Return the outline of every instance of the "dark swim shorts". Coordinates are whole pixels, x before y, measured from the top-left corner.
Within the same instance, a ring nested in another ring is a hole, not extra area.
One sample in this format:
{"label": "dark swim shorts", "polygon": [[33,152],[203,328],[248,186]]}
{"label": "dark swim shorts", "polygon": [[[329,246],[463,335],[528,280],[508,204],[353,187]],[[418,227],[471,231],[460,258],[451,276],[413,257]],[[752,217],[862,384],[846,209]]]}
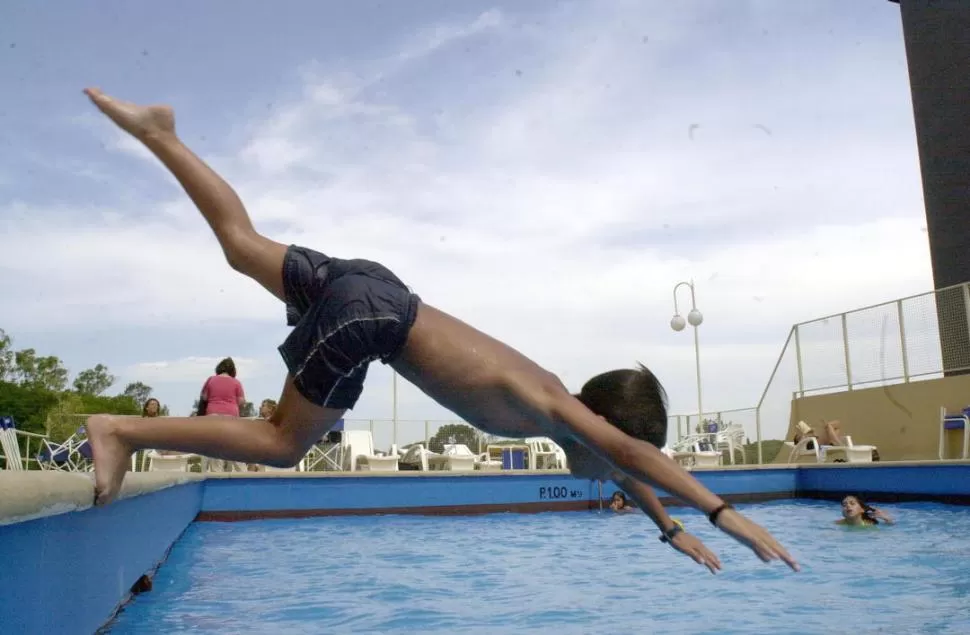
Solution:
{"label": "dark swim shorts", "polygon": [[278,349],[300,393],[315,405],[337,409],[351,409],[359,398],[370,362],[380,360],[387,365],[402,351],[415,319],[419,300],[400,279],[379,263],[358,259],[348,260],[333,258],[307,248],[291,245],[287,250],[282,270],[287,309],[287,324],[295,327]]}

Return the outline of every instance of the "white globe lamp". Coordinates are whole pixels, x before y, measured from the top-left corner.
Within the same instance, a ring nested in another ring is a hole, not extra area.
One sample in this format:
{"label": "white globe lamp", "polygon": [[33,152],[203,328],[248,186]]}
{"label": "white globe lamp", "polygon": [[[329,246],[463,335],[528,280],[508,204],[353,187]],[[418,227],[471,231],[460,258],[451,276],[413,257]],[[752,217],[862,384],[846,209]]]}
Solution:
{"label": "white globe lamp", "polygon": [[670,321],[670,326],[674,331],[678,332],[683,330],[686,326],[686,322],[684,318],[679,314],[675,314]]}
{"label": "white globe lamp", "polygon": [[703,316],[701,312],[695,308],[689,312],[687,317],[687,321],[691,326],[696,327],[700,325],[703,321]]}

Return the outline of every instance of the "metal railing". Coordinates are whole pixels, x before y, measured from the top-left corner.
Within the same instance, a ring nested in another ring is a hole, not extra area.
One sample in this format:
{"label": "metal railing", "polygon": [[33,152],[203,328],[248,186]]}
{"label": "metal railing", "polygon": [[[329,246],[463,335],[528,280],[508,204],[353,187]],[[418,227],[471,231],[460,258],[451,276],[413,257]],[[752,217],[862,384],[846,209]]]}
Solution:
{"label": "metal railing", "polygon": [[[758,463],[763,463],[762,438],[783,439],[789,425],[792,398],[942,377],[944,373],[970,370],[970,283],[964,283],[796,324],[792,327],[756,407],[719,412],[726,424],[732,417],[741,417],[747,433],[752,415],[732,413],[753,413],[753,430],[758,448]],[[671,431],[676,430],[677,439],[698,426],[698,414],[670,416]],[[701,421],[718,417],[718,411],[702,413]]]}

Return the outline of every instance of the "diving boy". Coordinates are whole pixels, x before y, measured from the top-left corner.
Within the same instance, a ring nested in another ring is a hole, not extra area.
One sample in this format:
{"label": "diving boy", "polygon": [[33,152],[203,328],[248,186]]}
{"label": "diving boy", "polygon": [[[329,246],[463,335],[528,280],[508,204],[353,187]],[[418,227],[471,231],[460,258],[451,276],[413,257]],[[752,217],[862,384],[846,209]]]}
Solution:
{"label": "diving boy", "polygon": [[[642,437],[638,429],[666,417],[661,388],[652,374],[637,386],[653,396],[617,401],[618,412],[599,415],[567,391],[559,379],[517,351],[424,302],[388,269],[374,261],[335,259],[308,248],[278,243],[257,232],[234,189],[193,153],[177,136],[173,110],[166,106],[141,106],[112,98],[97,89],[85,89],[90,100],[111,120],[146,146],[176,178],[212,229],[231,267],[256,281],[286,305],[288,324],[294,328],[278,349],[289,371],[275,413],[266,421],[214,416],[205,426],[186,416],[143,419],[95,415],[86,423],[95,463],[96,503],[105,505],[117,496],[133,451],[149,448],[195,453],[231,461],[286,466],[295,464],[358,400],[370,362],[380,359],[440,404],[486,433],[510,437],[542,435],[555,439],[566,451],[572,473],[581,478],[616,478],[638,502],[654,495],[649,482],[709,515],[710,522],[753,550],[764,561],[780,558],[797,571],[799,565],[771,535],[728,505]],[[629,417],[630,425],[624,428],[614,417]]]}

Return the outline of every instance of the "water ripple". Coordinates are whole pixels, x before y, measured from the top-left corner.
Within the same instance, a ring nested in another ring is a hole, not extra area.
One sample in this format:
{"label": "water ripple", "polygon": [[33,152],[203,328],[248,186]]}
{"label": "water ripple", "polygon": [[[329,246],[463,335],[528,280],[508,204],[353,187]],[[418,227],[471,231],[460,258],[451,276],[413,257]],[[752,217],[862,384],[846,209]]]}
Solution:
{"label": "water ripple", "polygon": [[721,557],[725,570],[715,577],[657,541],[654,526],[643,516],[583,513],[440,518],[401,516],[192,524],[157,574],[153,591],[138,597],[119,617],[111,633],[490,633],[524,629],[540,633],[765,633],[827,633],[831,632],[970,633],[970,549],[966,548],[970,517],[966,509],[926,504],[886,506],[900,522],[896,526],[857,531],[835,526],[839,506],[814,500],[747,505],[745,511],[787,544],[805,568],[796,575],[777,564],[767,565],[714,529],[696,512],[678,510],[677,515]]}

